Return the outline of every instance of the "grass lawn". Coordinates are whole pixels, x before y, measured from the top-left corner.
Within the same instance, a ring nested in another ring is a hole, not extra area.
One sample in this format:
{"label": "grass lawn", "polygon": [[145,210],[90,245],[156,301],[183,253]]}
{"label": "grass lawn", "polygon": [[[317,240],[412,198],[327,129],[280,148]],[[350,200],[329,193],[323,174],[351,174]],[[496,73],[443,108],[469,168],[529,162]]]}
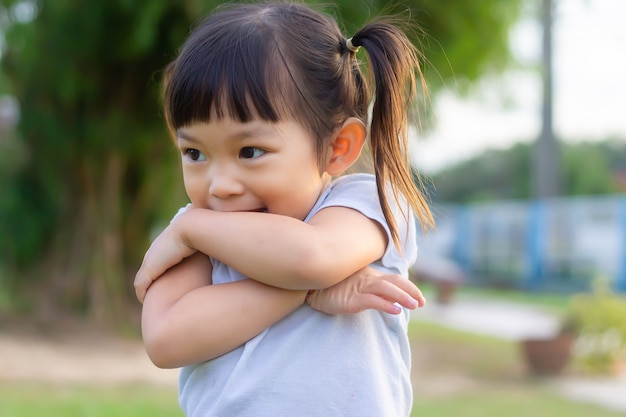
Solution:
{"label": "grass lawn", "polygon": [[9,384],[5,382],[0,382],[0,416],[7,417],[31,417],[35,416],[60,417],[185,417],[178,406],[176,389],[172,387],[160,387],[148,385],[101,386],[95,385],[55,384],[25,383]]}
{"label": "grass lawn", "polygon": [[[8,385],[3,382],[0,386],[0,415],[8,417],[30,417],[34,416],[63,417],[184,417],[177,404],[175,389],[149,386],[129,386],[107,387],[92,386],[25,384],[14,384]],[[412,416],[447,417],[552,417],[557,416],[580,417],[612,417],[623,416],[623,413],[613,412],[596,407],[566,400],[546,390],[540,385],[523,384],[519,386],[507,386],[476,389],[471,392],[442,396],[416,396]]]}
{"label": "grass lawn", "polygon": [[[509,289],[488,288],[465,285],[458,287],[454,297],[458,297],[461,299],[487,299],[493,301],[503,301],[533,306],[537,307],[556,314],[561,314],[566,310],[570,302],[571,295],[546,292],[534,292]],[[419,286],[429,302],[434,302],[436,295],[434,287],[427,283],[420,283]]]}
{"label": "grass lawn", "polygon": [[501,416],[512,417],[555,417],[559,416],[578,417],[612,417],[625,416],[620,412],[607,410],[596,406],[569,401],[540,388],[527,387],[504,387],[442,398],[416,398],[413,409],[412,417],[422,416],[437,417],[497,417]]}

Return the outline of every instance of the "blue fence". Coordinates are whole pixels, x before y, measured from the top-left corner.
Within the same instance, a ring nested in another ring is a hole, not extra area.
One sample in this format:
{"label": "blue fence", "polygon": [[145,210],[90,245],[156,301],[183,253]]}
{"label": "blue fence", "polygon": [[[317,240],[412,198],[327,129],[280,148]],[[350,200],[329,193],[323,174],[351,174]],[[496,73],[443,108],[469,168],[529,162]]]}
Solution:
{"label": "blue fence", "polygon": [[420,251],[450,258],[456,261],[469,277],[470,283],[482,285],[514,287],[536,290],[548,290],[573,291],[587,289],[594,278],[601,277],[608,279],[617,291],[626,291],[626,195],[589,198],[564,198],[532,202],[511,201],[455,206],[449,205],[433,207],[438,224],[437,230],[419,237]]}

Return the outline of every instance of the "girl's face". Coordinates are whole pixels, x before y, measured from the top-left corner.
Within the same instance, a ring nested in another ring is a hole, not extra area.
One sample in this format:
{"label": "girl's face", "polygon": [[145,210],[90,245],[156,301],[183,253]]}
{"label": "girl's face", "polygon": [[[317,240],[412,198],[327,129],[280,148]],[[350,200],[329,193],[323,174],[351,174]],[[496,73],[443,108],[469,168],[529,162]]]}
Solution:
{"label": "girl's face", "polygon": [[209,123],[196,123],[177,130],[177,143],[182,156],[182,168],[186,191],[194,207],[223,211],[257,211],[289,216],[303,220],[309,212],[322,191],[330,180],[330,176],[318,168],[313,139],[299,124],[289,121],[271,123],[259,120],[243,123],[227,118]]}

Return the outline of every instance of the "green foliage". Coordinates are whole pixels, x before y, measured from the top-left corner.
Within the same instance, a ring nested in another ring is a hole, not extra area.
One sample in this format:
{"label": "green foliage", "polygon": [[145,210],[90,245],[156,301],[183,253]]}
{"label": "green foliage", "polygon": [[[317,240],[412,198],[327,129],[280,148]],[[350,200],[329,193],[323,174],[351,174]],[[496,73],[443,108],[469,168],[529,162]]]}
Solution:
{"label": "green foliage", "polygon": [[470,2],[463,0],[451,0],[444,2],[436,0],[399,0],[392,2],[381,0],[356,1],[350,0],[337,0],[336,14],[343,23],[349,36],[371,17],[382,13],[391,14],[409,15],[412,22],[417,25],[417,30],[412,32],[412,39],[425,56],[424,72],[431,88],[435,91],[444,86],[464,92],[474,82],[486,73],[501,71],[512,63],[508,42],[508,33],[510,28],[519,18],[523,11],[521,0],[482,0],[478,2]]}
{"label": "green foliage", "polygon": [[[605,194],[616,192],[615,184],[613,180],[613,173],[626,165],[626,157],[620,161],[616,160],[612,149],[618,143],[610,143],[600,144],[587,142],[572,146],[566,147],[563,157],[564,170],[563,168],[564,181],[567,186],[567,190],[570,195],[592,195]],[[621,152],[626,151],[626,144],[621,143]],[[614,160],[615,165],[611,164]]]}
{"label": "green foliage", "polygon": [[488,150],[479,156],[449,167],[431,177],[436,188],[434,196],[437,200],[448,202],[462,203],[500,199],[526,198],[530,192],[529,186],[530,171],[529,146],[525,144],[518,144],[507,150]]}
{"label": "green foliage", "polygon": [[508,30],[520,17],[522,1],[511,1],[491,0],[476,2],[470,2],[459,0],[443,2],[435,0],[419,1],[416,15],[416,19],[430,36],[425,39],[425,54],[431,65],[425,69],[431,85],[442,85],[463,91],[486,73],[498,72],[512,63],[508,47]]}
{"label": "green foliage", "polygon": [[[443,169],[431,176],[436,188],[432,195],[435,199],[450,203],[463,203],[501,199],[528,199],[531,195],[531,153],[534,145],[527,143],[518,143],[507,149],[501,150],[488,150],[478,156]],[[616,179],[626,168],[626,143],[622,140],[615,139],[599,142],[561,143],[561,170],[563,178],[563,196],[585,195],[597,195],[622,192],[624,187]]]}
{"label": "green foliage", "polygon": [[[17,215],[23,208],[33,205],[43,209],[42,202],[36,198],[42,194],[33,192],[23,177],[17,174],[26,164],[29,156],[25,147],[19,137],[9,130],[3,128],[0,132],[0,189],[3,190],[0,200],[0,246],[4,251],[2,259],[6,262],[10,260],[20,263],[30,258],[26,248],[38,250],[41,242],[40,236],[41,230],[45,231],[45,216],[21,216]],[[0,280],[5,286],[9,284],[7,275],[4,275]],[[29,201],[29,199],[37,199],[34,201]],[[18,244],[23,241],[26,244]]]}
{"label": "green foliage", "polygon": [[[171,58],[187,32],[190,19],[185,8],[168,2],[141,1],[88,2],[66,0],[36,3],[38,8],[33,21],[8,20],[3,27],[7,43],[2,60],[2,70],[10,81],[9,92],[19,98],[21,113],[18,141],[29,156],[23,165],[0,179],[6,182],[6,198],[0,206],[0,228],[7,233],[0,237],[2,245],[11,248],[2,253],[3,263],[22,271],[47,268],[44,272],[34,271],[34,278],[46,284],[40,287],[44,292],[51,287],[62,294],[51,294],[56,302],[73,307],[86,305],[91,279],[102,280],[108,293],[101,296],[104,301],[115,293],[130,292],[124,265],[136,265],[146,244],[149,229],[163,212],[183,203],[182,193],[175,191],[175,158],[160,113],[159,72]],[[4,16],[15,16],[13,2],[4,2]],[[162,192],[171,197],[158,204]]]}
{"label": "green foliage", "polygon": [[581,294],[573,298],[570,308],[565,317],[564,324],[564,331],[573,331],[577,336],[575,354],[576,360],[582,365],[582,369],[594,373],[605,374],[615,372],[620,364],[626,363],[626,296],[615,294],[606,280],[596,279],[594,283],[594,290],[590,293]]}

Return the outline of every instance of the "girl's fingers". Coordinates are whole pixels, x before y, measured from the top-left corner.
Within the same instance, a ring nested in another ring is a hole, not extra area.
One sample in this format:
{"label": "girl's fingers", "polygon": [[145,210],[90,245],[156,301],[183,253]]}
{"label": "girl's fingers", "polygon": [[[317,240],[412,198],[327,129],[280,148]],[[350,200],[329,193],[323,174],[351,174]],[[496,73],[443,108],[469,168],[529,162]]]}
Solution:
{"label": "girl's fingers", "polygon": [[141,279],[137,280],[136,278],[134,285],[137,299],[141,303],[142,303],[146,293],[146,288],[147,288],[143,283]]}
{"label": "girl's fingers", "polygon": [[412,289],[403,285],[409,280],[403,279],[401,281],[393,282],[384,279],[372,283],[367,290],[371,294],[375,295],[384,299],[392,304],[397,303],[405,308],[414,309],[423,306],[426,301],[420,291],[412,291],[408,292],[404,289],[410,290]]}
{"label": "girl's fingers", "polygon": [[399,275],[388,275],[388,281],[400,288],[404,291],[414,299],[418,301],[419,306],[422,307],[426,301],[422,292],[412,281],[403,277]]}
{"label": "girl's fingers", "polygon": [[362,311],[369,309],[373,309],[391,314],[398,314],[401,312],[401,308],[394,302],[377,295],[371,294],[367,294],[363,296],[364,303],[360,309]]}
{"label": "girl's fingers", "polygon": [[148,287],[152,284],[152,280],[147,272],[146,274],[146,269],[143,264],[140,268],[135,277],[134,283],[135,293],[136,291],[136,296],[140,303],[143,303],[143,301],[147,292]]}
{"label": "girl's fingers", "polygon": [[414,300],[417,301],[417,307],[422,307],[426,304],[426,300],[421,291],[412,281],[401,276],[397,275],[384,275],[384,280],[389,282],[394,286],[401,290]]}

